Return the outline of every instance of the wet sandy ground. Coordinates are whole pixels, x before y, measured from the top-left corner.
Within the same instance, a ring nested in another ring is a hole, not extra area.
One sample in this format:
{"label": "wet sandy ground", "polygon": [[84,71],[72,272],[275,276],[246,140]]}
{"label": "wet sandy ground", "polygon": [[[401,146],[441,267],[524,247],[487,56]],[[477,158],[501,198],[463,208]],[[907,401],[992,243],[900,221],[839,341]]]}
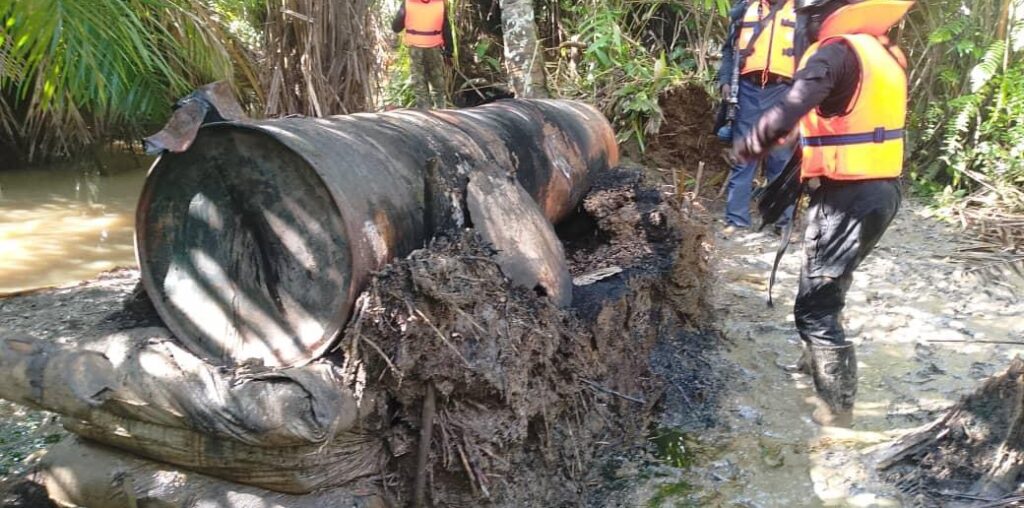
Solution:
{"label": "wet sandy ground", "polygon": [[822,428],[811,422],[813,388],[809,377],[786,374],[775,366],[776,360],[794,360],[799,351],[791,311],[796,290],[802,244],[796,241],[783,261],[775,291],[776,308],[765,305],[765,288],[778,240],[770,234],[740,232],[728,238],[717,235],[715,272],[720,282],[713,302],[726,343],[724,355],[735,365],[735,371],[727,374],[733,389],[723,397],[717,426],[709,431],[680,434],[676,448],[662,450],[664,458],[684,467],[662,467],[653,472],[638,495],[640,506],[794,507],[799,506],[900,506],[892,490],[869,482],[851,453],[930,421],[986,377],[1004,368],[1015,355],[1024,353],[1024,282],[1004,277],[984,278],[968,274],[951,257],[957,246],[958,231],[924,215],[923,208],[907,202],[881,243],[856,273],[845,314],[848,333],[857,346],[860,385],[852,429]]}

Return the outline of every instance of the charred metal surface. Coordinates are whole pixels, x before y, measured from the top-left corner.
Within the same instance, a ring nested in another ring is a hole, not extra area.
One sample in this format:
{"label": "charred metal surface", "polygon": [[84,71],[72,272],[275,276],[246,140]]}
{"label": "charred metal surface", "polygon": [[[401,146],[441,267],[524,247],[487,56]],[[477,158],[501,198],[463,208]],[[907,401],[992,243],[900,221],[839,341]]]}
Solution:
{"label": "charred metal surface", "polygon": [[[461,220],[454,212],[449,221],[444,214],[463,205],[441,201],[429,187],[431,165],[435,165],[434,181],[467,181],[474,168],[489,167],[502,174],[514,175],[538,205],[544,218],[553,224],[568,215],[587,191],[592,173],[616,165],[618,156],[613,130],[597,110],[575,102],[512,100],[467,110],[407,111],[322,118],[285,118],[280,120],[218,123],[202,126],[188,151],[163,154],[150,171],[137,210],[137,248],[144,284],[165,324],[193,351],[229,366],[255,358],[269,365],[301,365],[323,354],[333,342],[373,271],[425,244],[437,231]],[[563,284],[551,282],[552,294]]]}

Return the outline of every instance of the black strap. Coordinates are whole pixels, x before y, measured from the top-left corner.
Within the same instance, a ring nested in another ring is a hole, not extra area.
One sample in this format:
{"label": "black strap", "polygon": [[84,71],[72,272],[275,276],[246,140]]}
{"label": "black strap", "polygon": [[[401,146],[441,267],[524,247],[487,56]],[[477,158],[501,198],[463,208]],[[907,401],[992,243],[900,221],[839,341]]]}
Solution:
{"label": "black strap", "polygon": [[[753,53],[754,47],[757,40],[764,31],[765,26],[771,22],[779,11],[784,7],[786,2],[785,1],[774,4],[765,18],[761,19],[755,24],[753,33],[747,46],[736,52],[744,58]],[[763,7],[759,0],[753,0],[758,2],[759,13],[758,17],[760,18]],[[742,69],[744,62],[737,60],[737,64]],[[746,9],[749,9],[749,2],[747,7],[744,11],[744,20],[746,15]],[[737,31],[737,42],[739,38],[739,31]]]}
{"label": "black strap", "polygon": [[767,290],[767,303],[768,307],[774,307],[772,293],[776,278],[777,271],[781,261],[791,241],[792,231],[798,219],[801,198],[806,188],[805,184],[801,182],[794,205],[793,215],[789,221],[783,228],[782,237],[775,256]]}
{"label": "black strap", "polygon": [[405,29],[408,34],[425,36],[433,36],[442,34],[442,30],[432,31],[421,31],[409,29]]}

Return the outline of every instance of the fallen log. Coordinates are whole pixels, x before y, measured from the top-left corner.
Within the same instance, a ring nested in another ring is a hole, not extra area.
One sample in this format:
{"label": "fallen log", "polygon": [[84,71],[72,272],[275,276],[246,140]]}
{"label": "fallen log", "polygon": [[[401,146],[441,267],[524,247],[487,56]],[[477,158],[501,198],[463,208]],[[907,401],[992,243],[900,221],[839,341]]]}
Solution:
{"label": "fallen log", "polygon": [[[998,500],[1005,496],[1019,494],[1024,466],[1024,360],[1017,356],[1005,371],[988,379],[974,392],[964,397],[940,418],[892,442],[869,449],[864,453],[884,480],[906,490],[909,496],[922,496],[924,491],[968,499],[985,499]],[[941,497],[932,501],[946,503]]]}
{"label": "fallen log", "polygon": [[[595,108],[577,102],[511,100],[467,110],[405,111],[312,119],[306,118],[212,123],[199,129],[193,143],[164,139],[166,146],[189,147],[181,153],[166,152],[152,167],[143,190],[136,217],[137,248],[144,285],[163,321],[190,350],[216,364],[238,365],[255,358],[267,365],[302,365],[320,356],[328,349],[347,321],[353,305],[373,271],[423,245],[439,232],[431,227],[459,225],[457,220],[439,222],[434,212],[439,199],[464,196],[470,174],[484,172],[496,178],[512,174],[548,222],[557,222],[574,209],[589,187],[592,175],[617,163],[617,147],[611,126]],[[567,304],[568,276],[558,270],[532,269],[545,293]],[[534,227],[521,227],[519,239],[501,246],[510,251],[522,245],[543,245],[555,236]],[[455,192],[433,188],[427,180],[431,167],[447,175],[437,181],[456,182]]]}

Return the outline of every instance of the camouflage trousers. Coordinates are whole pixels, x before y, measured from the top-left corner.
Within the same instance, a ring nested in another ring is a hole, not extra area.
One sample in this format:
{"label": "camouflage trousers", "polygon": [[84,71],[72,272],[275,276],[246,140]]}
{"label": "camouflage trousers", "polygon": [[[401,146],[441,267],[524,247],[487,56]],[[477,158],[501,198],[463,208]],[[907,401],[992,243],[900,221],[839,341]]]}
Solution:
{"label": "camouflage trousers", "polygon": [[409,47],[411,81],[416,101],[416,107],[425,109],[432,108],[446,108],[446,92],[444,68],[444,63],[441,48],[431,48]]}

